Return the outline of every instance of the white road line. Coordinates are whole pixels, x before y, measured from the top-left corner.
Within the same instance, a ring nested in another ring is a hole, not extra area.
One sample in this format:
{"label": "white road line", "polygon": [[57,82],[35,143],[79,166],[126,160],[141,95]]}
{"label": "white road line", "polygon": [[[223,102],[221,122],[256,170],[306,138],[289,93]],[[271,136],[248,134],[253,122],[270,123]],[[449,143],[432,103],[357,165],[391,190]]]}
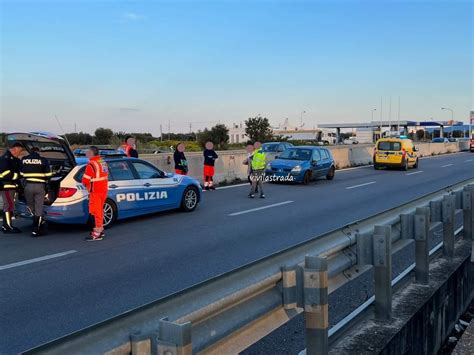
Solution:
{"label": "white road line", "polygon": [[245,186],[249,186],[250,188],[250,184],[248,183],[244,183],[240,184],[230,185],[228,186],[216,187],[216,190],[226,189],[238,187]]}
{"label": "white road line", "polygon": [[288,204],[291,203],[295,202],[293,201],[286,201],[282,202],[269,205],[251,209],[233,213],[232,213],[227,216],[236,216],[240,215],[257,211],[261,210],[275,207]]}
{"label": "white road line", "polygon": [[348,187],[345,188],[347,189],[352,189],[365,186],[377,183],[374,181],[370,182],[361,184]]}
{"label": "white road line", "polygon": [[405,174],[407,176],[415,175],[416,174],[423,173],[423,171],[417,171],[413,172]]}
{"label": "white road line", "polygon": [[455,165],[453,164],[448,164],[440,166],[443,168]]}
{"label": "white road line", "polygon": [[470,162],[474,161],[474,159],[468,159],[463,162]]}
{"label": "white road line", "polygon": [[48,255],[31,259],[13,263],[0,266],[0,271],[12,268],[30,264],[47,260],[60,257],[78,252],[75,250],[70,250],[64,252]]}

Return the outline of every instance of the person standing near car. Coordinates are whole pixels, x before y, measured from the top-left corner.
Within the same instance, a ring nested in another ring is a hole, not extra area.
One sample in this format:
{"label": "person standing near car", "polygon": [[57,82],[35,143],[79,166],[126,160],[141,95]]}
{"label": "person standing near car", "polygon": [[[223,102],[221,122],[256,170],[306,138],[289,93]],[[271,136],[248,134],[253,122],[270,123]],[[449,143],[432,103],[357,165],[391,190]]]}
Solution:
{"label": "person standing near car", "polygon": [[255,198],[255,193],[260,192],[260,198],[265,198],[263,190],[263,182],[265,175],[266,157],[260,142],[255,142],[254,147],[255,148],[251,158],[251,169],[252,167],[251,178],[252,186],[250,191],[249,198]]}
{"label": "person standing near car", "polygon": [[93,230],[88,238],[86,238],[86,241],[97,241],[101,240],[105,237],[103,225],[103,212],[108,190],[108,168],[106,163],[102,159],[99,154],[99,149],[95,146],[91,146],[85,155],[89,158],[82,180],[83,185],[84,185],[89,193],[89,212],[94,221],[94,226]]}
{"label": "person standing near car", "polygon": [[124,150],[125,154],[129,157],[136,158],[138,158],[138,153],[136,149],[136,142],[135,138],[131,136],[127,136],[125,139]]}
{"label": "person standing near car", "polygon": [[48,182],[52,174],[48,160],[40,156],[38,147],[33,147],[30,152],[30,154],[22,158],[21,161],[20,175],[24,180],[25,184],[24,189],[24,195],[28,206],[33,215],[33,228],[32,237],[39,237],[45,233],[45,224],[43,212],[44,201],[47,189],[46,188]]}
{"label": "person standing near car", "polygon": [[15,194],[19,187],[20,167],[21,162],[19,158],[23,151],[23,146],[17,142],[12,145],[5,153],[4,155],[0,157],[0,196],[2,200],[3,206],[2,214],[3,218],[2,231],[7,234],[14,233],[21,233],[21,230],[13,226],[12,222],[14,210],[14,202]]}
{"label": "person standing near car", "polygon": [[187,175],[188,171],[188,163],[184,153],[185,149],[185,147],[184,143],[177,143],[175,151],[173,155],[175,166],[175,170],[176,174],[185,175]]}
{"label": "person standing near car", "polygon": [[215,190],[213,183],[213,178],[215,171],[214,169],[215,161],[218,157],[217,153],[215,152],[213,143],[209,141],[205,143],[205,149],[203,153],[204,157],[204,190]]}
{"label": "person standing near car", "polygon": [[[248,180],[250,187],[252,186],[252,182],[251,178],[252,172],[252,168],[251,164],[254,148],[253,144],[249,143],[246,147],[247,157],[243,162],[244,165],[247,165],[247,174]],[[257,194],[258,192],[258,186],[256,192]]]}

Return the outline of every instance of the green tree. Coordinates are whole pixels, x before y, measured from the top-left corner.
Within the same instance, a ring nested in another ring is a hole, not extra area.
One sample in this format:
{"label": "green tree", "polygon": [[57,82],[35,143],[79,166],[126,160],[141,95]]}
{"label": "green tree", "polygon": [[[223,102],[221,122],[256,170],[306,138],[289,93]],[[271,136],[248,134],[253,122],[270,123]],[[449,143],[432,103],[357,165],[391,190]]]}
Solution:
{"label": "green tree", "polygon": [[424,139],[425,135],[425,130],[421,129],[420,129],[416,131],[416,137],[418,141],[420,141]]}
{"label": "green tree", "polygon": [[227,145],[229,138],[228,131],[227,127],[223,124],[217,124],[209,130],[207,128],[197,134],[197,139],[200,145],[204,148],[206,141],[210,141],[214,143],[217,149],[225,149]]}
{"label": "green tree", "polygon": [[211,136],[211,132],[209,129],[205,128],[203,131],[199,131],[197,134],[197,140],[200,146],[203,147],[204,147],[206,142],[208,141],[212,141]]}
{"label": "green tree", "polygon": [[273,139],[273,131],[270,126],[269,120],[265,117],[254,117],[249,119],[245,121],[246,128],[245,129],[246,134],[249,136],[250,140],[254,142],[257,141],[265,142]]}
{"label": "green tree", "polygon": [[69,144],[74,145],[88,145],[92,144],[93,140],[93,138],[90,134],[82,132],[78,132],[80,133],[67,133],[66,132],[65,137],[69,143]]}
{"label": "green tree", "polygon": [[97,128],[94,135],[93,143],[99,145],[106,145],[111,144],[112,138],[114,134],[112,130],[107,128]]}

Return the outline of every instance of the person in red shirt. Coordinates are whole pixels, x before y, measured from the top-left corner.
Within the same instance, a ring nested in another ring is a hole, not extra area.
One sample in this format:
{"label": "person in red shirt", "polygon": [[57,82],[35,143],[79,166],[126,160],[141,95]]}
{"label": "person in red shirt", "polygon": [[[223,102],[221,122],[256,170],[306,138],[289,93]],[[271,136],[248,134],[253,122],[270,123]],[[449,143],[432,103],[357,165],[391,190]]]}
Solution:
{"label": "person in red shirt", "polygon": [[122,147],[122,149],[127,156],[130,157],[134,158],[138,158],[138,153],[136,149],[136,142],[135,138],[131,136],[127,136],[125,139],[125,141]]}
{"label": "person in red shirt", "polygon": [[107,165],[100,156],[98,148],[92,145],[85,155],[89,158],[89,162],[86,168],[82,180],[83,185],[84,185],[89,193],[89,212],[94,219],[94,228],[90,235],[85,241],[96,241],[104,239],[103,216],[103,209],[107,197],[108,187],[108,169]]}

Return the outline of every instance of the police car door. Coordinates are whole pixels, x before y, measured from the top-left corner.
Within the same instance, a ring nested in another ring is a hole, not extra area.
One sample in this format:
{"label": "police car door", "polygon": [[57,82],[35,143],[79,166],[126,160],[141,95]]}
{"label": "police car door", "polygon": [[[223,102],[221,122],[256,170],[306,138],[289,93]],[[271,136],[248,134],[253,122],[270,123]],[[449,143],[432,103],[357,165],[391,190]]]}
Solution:
{"label": "police car door", "polygon": [[137,160],[132,162],[133,167],[141,182],[144,187],[141,204],[151,211],[158,211],[168,209],[173,206],[175,207],[181,201],[181,196],[178,191],[179,189],[179,180],[175,177],[170,177],[166,174],[148,162]]}
{"label": "police car door", "polygon": [[136,215],[140,213],[139,206],[136,201],[136,196],[141,194],[144,188],[142,183],[136,177],[129,162],[126,160],[119,160],[115,161],[107,161],[107,165],[109,170],[109,183],[108,185],[109,189],[108,196],[117,203],[118,213],[120,218],[128,217]]}

